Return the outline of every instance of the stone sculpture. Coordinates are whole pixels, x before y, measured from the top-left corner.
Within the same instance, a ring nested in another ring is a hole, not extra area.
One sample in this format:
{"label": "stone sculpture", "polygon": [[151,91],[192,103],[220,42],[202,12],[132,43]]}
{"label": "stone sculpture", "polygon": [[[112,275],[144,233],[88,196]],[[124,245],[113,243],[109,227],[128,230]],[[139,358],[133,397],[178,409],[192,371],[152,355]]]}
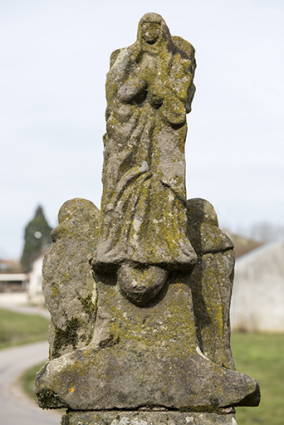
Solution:
{"label": "stone sculpture", "polygon": [[95,323],[96,311],[96,287],[92,273],[92,268],[88,260],[93,254],[93,250],[98,242],[99,234],[99,210],[89,201],[82,199],[74,199],[63,204],[58,214],[59,226],[51,232],[53,243],[45,255],[43,267],[43,277],[44,281],[43,292],[51,317],[49,332],[50,351],[49,358],[53,359],[78,348],[86,346],[92,338]]}
{"label": "stone sculpture", "polygon": [[195,67],[194,50],[190,44],[178,37],[171,38],[169,31],[163,19],[157,14],[146,14],[139,23],[137,41],[130,47],[115,51],[111,57],[111,67],[107,77],[106,87],[107,101],[107,132],[104,138],[105,150],[104,158],[101,237],[93,262],[95,270],[118,268],[118,280],[120,288],[133,302],[144,303],[156,295],[166,282],[169,271],[176,269],[189,270],[196,261],[196,255],[186,235],[186,203],[184,147],[187,129],[185,112],[189,112],[194,90],[193,79]]}
{"label": "stone sculpture", "polygon": [[113,52],[106,85],[107,101],[102,201],[99,226],[98,209],[89,201],[78,199],[66,202],[59,212],[59,226],[53,232],[54,243],[46,255],[44,266],[44,292],[51,315],[50,346],[50,360],[37,375],[36,389],[39,405],[44,408],[69,408],[62,420],[62,425],[127,424],[231,424],[235,423],[234,406],[243,405],[258,406],[260,394],[257,382],[245,375],[235,371],[230,345],[229,309],[233,281],[234,259],[233,246],[230,240],[219,228],[216,214],[211,204],[203,199],[186,200],[184,146],[187,130],[186,113],[190,112],[195,88],[193,82],[195,68],[194,47],[179,37],[172,37],[162,17],[156,14],[145,14],[139,23],[137,40],[132,46]]}

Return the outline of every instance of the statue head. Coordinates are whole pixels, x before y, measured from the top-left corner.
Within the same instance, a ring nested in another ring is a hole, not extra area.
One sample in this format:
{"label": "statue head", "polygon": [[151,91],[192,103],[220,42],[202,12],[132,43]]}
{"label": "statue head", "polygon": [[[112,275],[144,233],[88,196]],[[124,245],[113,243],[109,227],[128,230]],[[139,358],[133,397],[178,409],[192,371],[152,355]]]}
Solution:
{"label": "statue head", "polygon": [[164,45],[165,48],[170,41],[171,43],[171,38],[169,30],[164,20],[161,15],[154,13],[147,13],[141,18],[138,27],[138,31],[137,40],[141,45],[144,51],[145,50],[153,53]]}
{"label": "statue head", "polygon": [[159,39],[161,31],[161,27],[159,23],[155,22],[144,22],[141,27],[141,36],[144,41],[149,44],[153,44]]}

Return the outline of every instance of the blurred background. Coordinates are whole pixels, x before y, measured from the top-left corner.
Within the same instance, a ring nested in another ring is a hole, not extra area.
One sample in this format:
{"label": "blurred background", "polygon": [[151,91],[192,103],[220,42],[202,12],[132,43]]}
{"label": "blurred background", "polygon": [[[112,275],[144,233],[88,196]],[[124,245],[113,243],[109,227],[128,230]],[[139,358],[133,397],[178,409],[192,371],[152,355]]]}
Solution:
{"label": "blurred background", "polygon": [[[43,255],[50,242],[49,231],[56,226],[58,210],[65,201],[77,197],[89,199],[100,208],[103,149],[102,137],[105,131],[105,77],[108,70],[110,53],[115,49],[128,46],[135,41],[138,22],[144,13],[155,12],[163,16],[172,34],[181,36],[193,44],[196,50],[197,67],[195,77],[196,93],[188,119],[188,133],[186,145],[187,177],[187,196],[205,198],[213,204],[218,215],[220,226],[234,241],[237,255],[236,284],[251,294],[246,301],[236,292],[233,310],[243,319],[239,322],[232,320],[236,330],[255,332],[284,332],[284,272],[282,267],[284,227],[284,81],[284,4],[282,0],[224,0],[176,1],[148,0],[138,1],[50,0],[46,2],[35,0],[1,0],[0,5],[0,121],[1,154],[0,159],[1,197],[0,220],[0,291],[4,304],[42,304],[41,289],[41,267]],[[272,265],[268,274],[258,272],[263,264]],[[252,348],[252,353],[261,352],[268,343],[258,341],[260,349]],[[269,341],[270,346],[284,347],[278,340]],[[278,319],[268,323],[273,310]],[[254,423],[263,423],[260,415]],[[249,269],[250,281],[246,279]]]}
{"label": "blurred background", "polygon": [[197,66],[195,80],[197,90],[188,119],[188,134],[186,148],[188,198],[201,197],[211,201],[217,212],[221,227],[251,237],[253,226],[267,224],[274,228],[284,228],[284,146],[283,142],[284,126],[284,3],[280,0],[240,0],[236,2],[226,0],[174,1],[147,0],[135,2],[129,0],[97,2],[93,0],[65,0],[44,2],[35,0],[2,0],[0,6],[0,46],[1,88],[0,109],[1,165],[0,258],[19,259],[23,251],[25,225],[33,218],[36,208],[41,204],[50,227],[56,227],[58,209],[66,200],[76,197],[87,198],[100,207],[103,149],[102,136],[105,131],[105,76],[108,70],[110,54],[114,49],[131,45],[135,40],[138,22],[143,14],[150,11],[159,13],[164,17],[173,35],[179,35],[192,43],[196,50]]}

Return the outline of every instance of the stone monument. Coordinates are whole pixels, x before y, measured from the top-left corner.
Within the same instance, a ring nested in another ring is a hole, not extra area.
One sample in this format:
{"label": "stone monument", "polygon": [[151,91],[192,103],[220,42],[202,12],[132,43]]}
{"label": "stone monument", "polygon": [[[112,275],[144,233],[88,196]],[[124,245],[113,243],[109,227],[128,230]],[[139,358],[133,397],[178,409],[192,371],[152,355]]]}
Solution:
{"label": "stone monument", "polygon": [[62,420],[62,425],[138,425],[235,424],[234,406],[257,406],[260,398],[258,383],[244,374],[236,372],[230,346],[229,310],[234,270],[233,242],[219,229],[217,216],[212,205],[203,199],[186,200],[184,148],[187,130],[186,113],[190,112],[195,89],[193,79],[196,66],[194,46],[181,38],[171,35],[161,15],[151,13],[143,16],[139,23],[137,40],[131,46],[112,52],[106,84],[107,105],[104,144],[103,192],[100,212],[90,201],[79,199],[68,201],[60,208],[58,226],[52,233],[53,243],[45,257],[43,270],[45,299],[51,314],[51,323],[49,332],[50,360],[37,375],[36,392],[40,407],[54,409],[64,407],[68,409]]}

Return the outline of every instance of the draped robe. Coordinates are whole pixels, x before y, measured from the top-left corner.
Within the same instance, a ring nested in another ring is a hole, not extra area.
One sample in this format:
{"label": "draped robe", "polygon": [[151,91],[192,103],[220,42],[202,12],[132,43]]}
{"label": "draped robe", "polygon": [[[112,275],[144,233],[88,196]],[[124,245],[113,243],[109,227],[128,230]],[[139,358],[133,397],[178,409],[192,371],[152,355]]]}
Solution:
{"label": "draped robe", "polygon": [[196,262],[196,255],[186,235],[187,220],[186,215],[185,162],[184,148],[187,130],[186,113],[190,111],[190,105],[195,89],[192,81],[195,67],[194,50],[190,44],[179,37],[171,37],[164,21],[157,22],[160,33],[158,40],[152,45],[145,42],[142,36],[143,20],[139,25],[137,41],[130,47],[113,52],[106,83],[107,103],[106,119],[107,123],[107,131],[104,137],[104,145],[103,192],[101,208],[101,237],[93,262],[95,269],[116,267],[125,261],[136,263],[161,266],[169,270],[175,268],[188,269]]}

